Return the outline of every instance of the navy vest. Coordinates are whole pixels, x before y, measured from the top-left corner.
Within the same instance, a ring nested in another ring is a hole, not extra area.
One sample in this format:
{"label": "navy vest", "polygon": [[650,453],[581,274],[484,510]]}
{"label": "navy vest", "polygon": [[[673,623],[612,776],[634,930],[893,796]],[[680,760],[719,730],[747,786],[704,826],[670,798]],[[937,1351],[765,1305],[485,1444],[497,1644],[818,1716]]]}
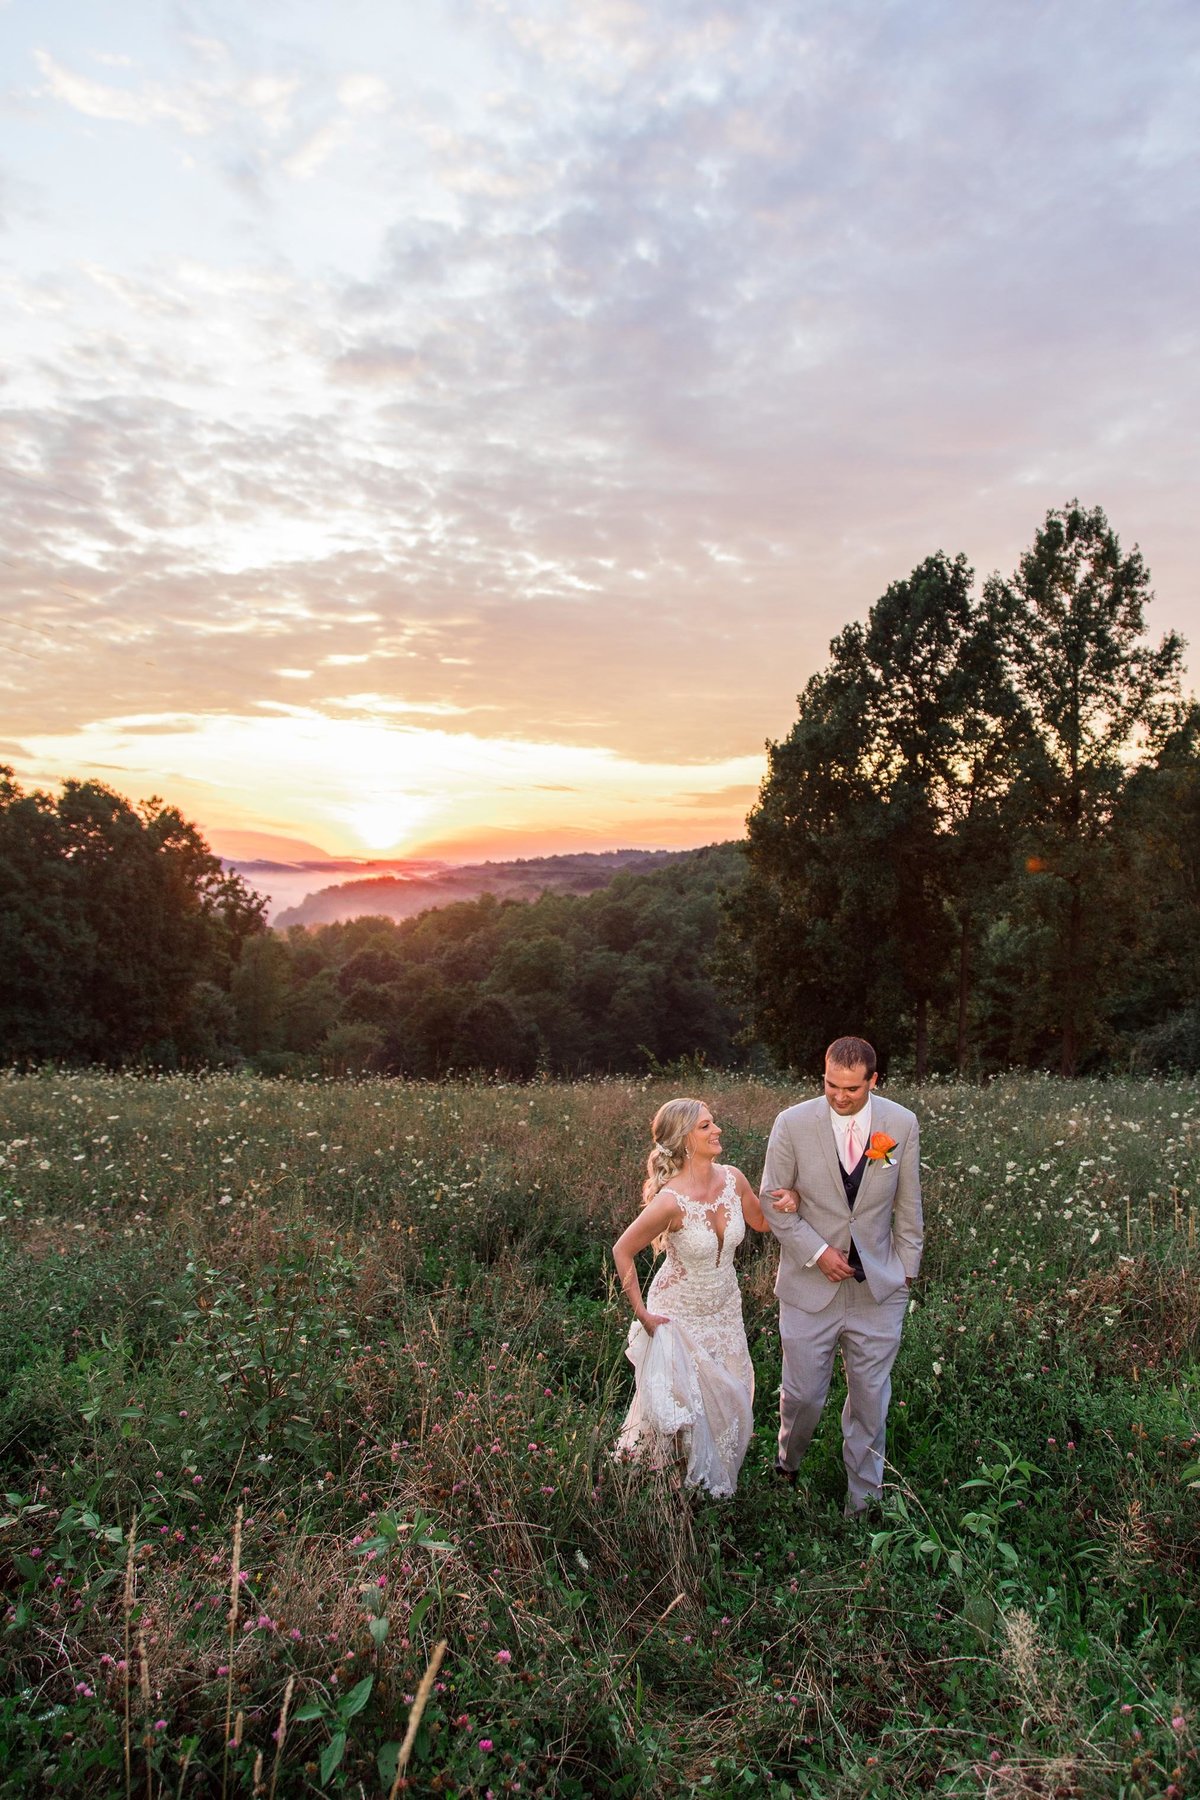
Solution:
{"label": "navy vest", "polygon": [[[867,1159],[864,1151],[853,1171],[849,1172],[839,1163],[844,1188],[848,1204],[852,1212],[867,1164]],[[861,1282],[866,1279],[857,1247],[852,1238],[848,1255],[848,1260],[854,1272],[855,1281]]]}

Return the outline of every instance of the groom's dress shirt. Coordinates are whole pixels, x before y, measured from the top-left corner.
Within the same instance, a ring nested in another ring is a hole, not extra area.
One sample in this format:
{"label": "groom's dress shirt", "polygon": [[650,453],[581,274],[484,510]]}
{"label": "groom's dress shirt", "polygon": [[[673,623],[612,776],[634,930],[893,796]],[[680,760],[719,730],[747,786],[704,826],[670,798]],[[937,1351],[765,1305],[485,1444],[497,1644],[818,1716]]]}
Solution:
{"label": "groom's dress shirt", "polygon": [[[859,1112],[851,1115],[841,1115],[830,1106],[829,1113],[840,1164],[847,1173],[852,1173],[870,1142],[871,1124],[871,1098],[869,1093],[866,1103]],[[848,1152],[848,1143],[851,1124],[855,1127],[858,1155],[851,1161]],[[814,1267],[829,1246],[823,1243],[814,1257],[804,1265],[809,1268]]]}
{"label": "groom's dress shirt", "polygon": [[[869,1144],[871,1128],[871,1099],[869,1094],[866,1103],[860,1111],[852,1115],[840,1115],[830,1107],[830,1115],[840,1162],[847,1173],[852,1173]],[[851,1161],[848,1155],[848,1140],[851,1124],[855,1129],[858,1155]]]}

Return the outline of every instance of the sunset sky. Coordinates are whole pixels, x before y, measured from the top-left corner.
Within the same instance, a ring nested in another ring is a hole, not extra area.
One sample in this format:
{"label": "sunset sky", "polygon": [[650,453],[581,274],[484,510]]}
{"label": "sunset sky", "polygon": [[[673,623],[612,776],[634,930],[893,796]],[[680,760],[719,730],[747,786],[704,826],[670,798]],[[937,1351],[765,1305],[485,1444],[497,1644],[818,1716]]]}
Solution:
{"label": "sunset sky", "polygon": [[930,551],[965,552],[980,575],[1011,568],[1048,509],[1077,495],[1143,550],[1155,583],[1152,634],[1181,629],[1200,673],[1198,9],[1193,0],[902,1],[333,0],[0,0],[0,685],[0,755],[28,786],[93,775],[135,799],[158,792],[221,842],[271,834],[337,854],[517,855],[555,849],[693,845],[739,834],[765,759],[834,634]]}

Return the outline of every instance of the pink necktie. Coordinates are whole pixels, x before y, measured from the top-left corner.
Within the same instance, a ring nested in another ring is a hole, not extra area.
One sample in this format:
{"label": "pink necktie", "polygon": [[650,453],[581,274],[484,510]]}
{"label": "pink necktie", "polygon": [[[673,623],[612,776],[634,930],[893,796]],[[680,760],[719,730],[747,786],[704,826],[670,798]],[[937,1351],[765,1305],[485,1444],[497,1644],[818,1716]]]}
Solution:
{"label": "pink necktie", "polygon": [[846,1146],[847,1156],[847,1171],[852,1173],[860,1158],[861,1153],[857,1143],[855,1122],[851,1120],[847,1136]]}

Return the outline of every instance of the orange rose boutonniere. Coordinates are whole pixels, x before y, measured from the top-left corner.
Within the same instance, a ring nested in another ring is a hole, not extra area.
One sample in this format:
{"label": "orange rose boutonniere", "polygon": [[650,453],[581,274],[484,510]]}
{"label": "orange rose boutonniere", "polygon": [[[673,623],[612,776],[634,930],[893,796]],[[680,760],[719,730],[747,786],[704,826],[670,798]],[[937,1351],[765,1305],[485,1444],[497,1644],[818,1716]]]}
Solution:
{"label": "orange rose boutonniere", "polygon": [[897,1142],[884,1132],[875,1132],[871,1136],[869,1145],[865,1153],[867,1160],[887,1166],[893,1166],[891,1153],[897,1146]]}

